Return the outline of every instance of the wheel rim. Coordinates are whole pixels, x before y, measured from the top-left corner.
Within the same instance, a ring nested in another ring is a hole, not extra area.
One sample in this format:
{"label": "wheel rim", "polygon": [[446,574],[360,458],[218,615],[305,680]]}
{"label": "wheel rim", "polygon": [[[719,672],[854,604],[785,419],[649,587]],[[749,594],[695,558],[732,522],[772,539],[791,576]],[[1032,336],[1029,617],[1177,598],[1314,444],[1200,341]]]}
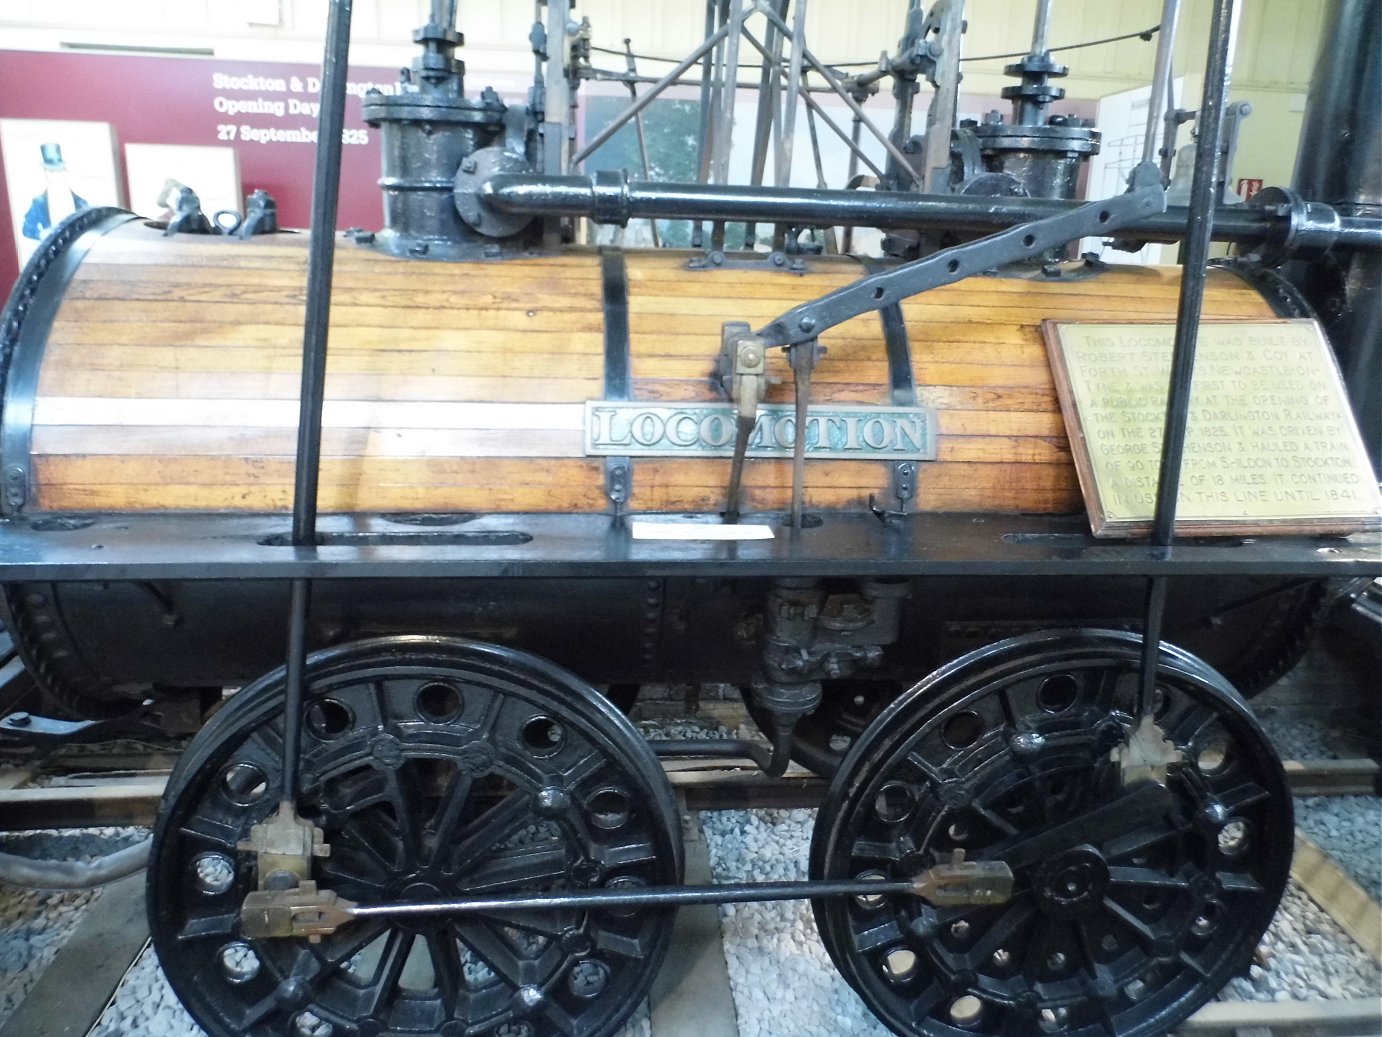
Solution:
{"label": "wheel rim", "polygon": [[[573,888],[620,887],[681,881],[680,829],[664,776],[644,741],[608,702],[566,672],[522,653],[440,638],[391,638],[318,653],[309,662],[300,812],[324,829],[333,852],[313,868],[319,884],[360,902]],[[209,1033],[327,1037],[413,1037],[424,1034],[530,1037],[548,1033],[588,1037],[613,1033],[643,997],[667,946],[671,912],[537,914],[406,923],[356,922],[320,942],[245,940],[236,927],[238,904],[254,886],[253,860],[234,847],[276,807],[283,682],[280,670],[245,690],[203,731],[172,777],[160,816],[150,877],[151,923],[155,946],[176,992]]]}
{"label": "wheel rim", "polygon": [[[1293,829],[1289,794],[1275,753],[1230,686],[1204,664],[1174,649],[1162,649],[1158,686],[1160,724],[1185,757],[1168,774],[1172,805],[1154,819],[1071,834],[1053,850],[1015,868],[1015,891],[1007,905],[936,910],[911,897],[813,903],[823,939],[839,970],[879,1017],[900,1035],[1066,1033],[1083,1037],[1147,1037],[1168,1032],[1244,968],[1274,913],[1289,872]],[[833,782],[812,842],[812,877],[910,877],[963,848],[971,859],[1021,857],[1023,840],[1119,801],[1117,765],[1108,758],[1129,723],[1141,647],[1136,636],[1110,632],[1034,634],[995,645],[943,667],[887,710],[858,741]]]}

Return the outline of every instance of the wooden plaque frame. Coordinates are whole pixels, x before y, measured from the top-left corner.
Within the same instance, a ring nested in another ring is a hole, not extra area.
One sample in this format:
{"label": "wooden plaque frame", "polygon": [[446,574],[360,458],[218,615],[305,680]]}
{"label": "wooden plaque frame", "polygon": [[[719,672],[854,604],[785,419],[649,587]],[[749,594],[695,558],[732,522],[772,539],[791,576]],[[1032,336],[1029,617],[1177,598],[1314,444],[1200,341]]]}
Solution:
{"label": "wooden plaque frame", "polygon": [[[1201,324],[1175,531],[1177,535],[1345,534],[1382,529],[1382,496],[1351,410],[1335,359],[1317,322],[1312,320],[1242,321]],[[1079,479],[1095,537],[1135,537],[1151,531],[1159,475],[1161,443],[1175,325],[1162,323],[1089,324],[1048,320],[1041,325]]]}

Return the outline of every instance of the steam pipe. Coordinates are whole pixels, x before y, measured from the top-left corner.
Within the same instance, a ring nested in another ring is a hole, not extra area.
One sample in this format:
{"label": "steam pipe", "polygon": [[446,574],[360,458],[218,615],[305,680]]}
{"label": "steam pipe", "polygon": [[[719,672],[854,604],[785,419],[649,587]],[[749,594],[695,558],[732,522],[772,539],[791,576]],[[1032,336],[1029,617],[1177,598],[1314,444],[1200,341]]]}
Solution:
{"label": "steam pipe", "polygon": [[[595,178],[501,174],[488,179],[479,190],[480,202],[497,212],[589,218],[614,223],[640,218],[780,222],[826,226],[857,226],[974,232],[994,231],[1073,210],[1082,202],[1051,199],[1006,199],[894,192],[874,192],[635,181],[596,183]],[[1253,243],[1286,233],[1291,216],[1277,207],[1247,204],[1215,209],[1213,225],[1214,240]],[[1329,219],[1320,220],[1320,246],[1382,253],[1382,217],[1340,215],[1336,234]],[[1177,206],[1128,226],[1119,237],[1160,241],[1183,241],[1188,235],[1188,208]]]}

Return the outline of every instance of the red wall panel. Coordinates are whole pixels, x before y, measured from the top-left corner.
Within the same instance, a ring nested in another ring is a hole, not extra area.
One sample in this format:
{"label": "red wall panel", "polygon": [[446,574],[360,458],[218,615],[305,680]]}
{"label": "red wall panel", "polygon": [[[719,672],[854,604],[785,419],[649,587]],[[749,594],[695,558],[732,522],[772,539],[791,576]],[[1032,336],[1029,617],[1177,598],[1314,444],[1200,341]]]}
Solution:
{"label": "red wall panel", "polygon": [[[316,66],[212,59],[8,51],[0,50],[0,118],[71,119],[110,122],[114,127],[123,182],[123,145],[137,143],[233,146],[237,150],[244,193],[262,187],[277,198],[282,224],[291,228],[309,225],[314,146],[308,142],[272,138],[311,136],[315,131],[316,82],[321,72]],[[339,225],[377,228],[382,222],[377,131],[363,126],[360,96],[367,84],[389,85],[396,81],[398,70],[352,66],[346,120],[348,144],[344,148]],[[0,190],[0,300],[6,297],[18,273],[7,195]]]}

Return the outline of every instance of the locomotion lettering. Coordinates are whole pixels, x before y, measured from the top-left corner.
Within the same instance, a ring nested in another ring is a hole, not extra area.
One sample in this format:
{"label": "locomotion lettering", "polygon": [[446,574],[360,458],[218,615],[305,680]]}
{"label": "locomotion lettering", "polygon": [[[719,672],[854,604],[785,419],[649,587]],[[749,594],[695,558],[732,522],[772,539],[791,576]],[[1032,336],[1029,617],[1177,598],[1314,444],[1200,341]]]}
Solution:
{"label": "locomotion lettering", "polygon": [[[728,404],[692,404],[676,405],[591,401],[586,404],[585,453],[590,456],[732,456],[736,429],[734,408]],[[934,412],[927,408],[834,406],[813,408],[807,420],[806,437],[807,457],[817,459],[935,460]],[[762,405],[747,449],[749,457],[791,457],[796,431],[795,409],[787,405]]]}

